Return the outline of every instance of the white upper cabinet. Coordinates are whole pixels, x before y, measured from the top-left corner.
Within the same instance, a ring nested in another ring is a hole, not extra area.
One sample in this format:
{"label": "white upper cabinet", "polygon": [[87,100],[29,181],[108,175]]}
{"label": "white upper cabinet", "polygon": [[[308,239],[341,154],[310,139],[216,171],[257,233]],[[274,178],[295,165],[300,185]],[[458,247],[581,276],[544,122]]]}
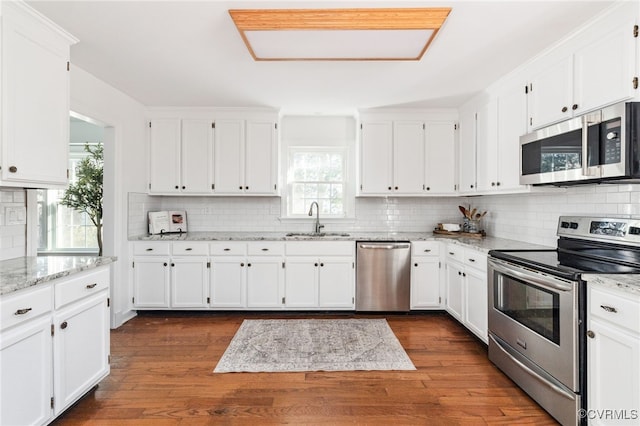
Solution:
{"label": "white upper cabinet", "polygon": [[426,122],[425,135],[425,157],[424,161],[425,167],[424,176],[425,174],[424,189],[425,193],[437,195],[446,194],[455,194],[457,187],[457,169],[455,137],[456,125],[454,122]]}
{"label": "white upper cabinet", "polygon": [[424,185],[425,125],[423,122],[412,121],[408,122],[393,122],[393,175],[392,192],[403,194],[422,194]]}
{"label": "white upper cabinet", "polygon": [[529,130],[532,130],[621,101],[634,98],[637,87],[637,44],[638,2],[620,2],[574,37],[536,61],[532,67],[540,70],[532,76],[528,85]]}
{"label": "white upper cabinet", "polygon": [[458,166],[459,172],[459,182],[458,189],[460,194],[474,194],[476,191],[476,110],[472,104],[466,104],[460,109],[459,116],[459,126],[460,126]]}
{"label": "white upper cabinet", "polygon": [[212,120],[155,119],[150,122],[150,174],[149,193],[154,194],[210,194],[212,186],[211,179],[213,142],[212,127]]}
{"label": "white upper cabinet", "polygon": [[277,195],[277,176],[278,152],[277,148],[276,125],[274,121],[245,120],[237,119],[223,119],[215,121],[214,188],[215,194],[232,195]]}
{"label": "white upper cabinet", "polygon": [[476,113],[476,146],[477,154],[476,169],[477,191],[486,191],[495,188],[498,181],[498,164],[499,160],[498,153],[498,101],[494,98],[480,107]]}
{"label": "white upper cabinet", "polygon": [[360,190],[360,194],[388,194],[392,191],[393,169],[393,126],[391,121],[381,121],[379,122],[365,122],[361,124],[360,171],[361,171]]}
{"label": "white upper cabinet", "polygon": [[40,188],[58,188],[66,186],[68,169],[69,117],[69,59],[70,45],[76,43],[76,39],[21,2],[3,2],[2,8],[1,111],[2,129],[0,159],[0,186],[10,186]]}

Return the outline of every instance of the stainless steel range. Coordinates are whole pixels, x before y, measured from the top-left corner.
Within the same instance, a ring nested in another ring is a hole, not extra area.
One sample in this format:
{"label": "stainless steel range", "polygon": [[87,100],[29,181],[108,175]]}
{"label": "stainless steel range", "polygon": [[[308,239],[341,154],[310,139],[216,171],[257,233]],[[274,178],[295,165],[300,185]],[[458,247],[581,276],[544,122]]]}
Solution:
{"label": "stainless steel range", "polygon": [[640,220],[565,216],[559,218],[557,231],[558,243],[556,250],[495,250],[489,252],[488,270],[489,288],[489,359],[494,363],[555,418],[564,425],[580,424],[579,410],[587,407],[586,382],[586,289],[581,273],[640,273]]}

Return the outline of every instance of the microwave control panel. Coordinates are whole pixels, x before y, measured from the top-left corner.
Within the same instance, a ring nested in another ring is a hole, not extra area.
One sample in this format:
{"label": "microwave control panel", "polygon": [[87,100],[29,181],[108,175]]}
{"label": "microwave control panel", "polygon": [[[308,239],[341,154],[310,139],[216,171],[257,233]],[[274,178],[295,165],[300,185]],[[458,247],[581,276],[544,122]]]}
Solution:
{"label": "microwave control panel", "polygon": [[618,118],[602,123],[601,134],[601,157],[604,161],[601,164],[615,164],[621,162],[621,151],[622,147],[621,140],[621,120]]}

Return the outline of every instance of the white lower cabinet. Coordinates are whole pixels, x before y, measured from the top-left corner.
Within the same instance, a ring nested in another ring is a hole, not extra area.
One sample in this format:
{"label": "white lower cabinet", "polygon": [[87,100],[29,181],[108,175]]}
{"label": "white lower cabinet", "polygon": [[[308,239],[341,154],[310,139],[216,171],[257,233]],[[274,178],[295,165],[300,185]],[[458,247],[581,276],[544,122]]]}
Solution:
{"label": "white lower cabinet", "polygon": [[40,425],[48,423],[52,416],[51,399],[53,395],[53,380],[51,322],[50,314],[26,322],[8,331],[2,330],[0,334],[0,408],[0,425]]}
{"label": "white lower cabinet", "polygon": [[413,310],[418,310],[439,309],[441,305],[441,299],[440,286],[441,280],[440,243],[436,241],[411,242],[411,275],[410,308]]}
{"label": "white lower cabinet", "polygon": [[460,245],[448,244],[446,258],[446,294],[445,307],[448,312],[486,343],[488,342],[488,307],[487,266],[487,255],[472,248],[464,248]]}
{"label": "white lower cabinet", "polygon": [[172,258],[170,266],[171,274],[171,307],[180,309],[195,308],[206,308],[208,305],[207,301],[209,290],[209,262],[208,257],[196,256],[191,257],[186,257]]}
{"label": "white lower cabinet", "polygon": [[640,297],[635,295],[588,282],[587,311],[587,402],[590,425],[612,425],[637,424],[640,413],[640,331]]}
{"label": "white lower cabinet", "polygon": [[284,277],[283,266],[283,259],[279,256],[252,256],[247,259],[247,308],[254,308],[266,309],[275,308],[282,308],[282,303],[281,296]]}
{"label": "white lower cabinet", "polygon": [[339,242],[331,241],[321,242],[288,242],[285,246],[286,254],[284,306],[288,308],[303,309],[318,309],[353,310],[355,306],[355,242],[351,241]]}
{"label": "white lower cabinet", "polygon": [[110,340],[109,335],[109,266],[104,266],[55,280],[0,297],[0,370],[1,376],[0,399],[0,425],[38,425],[47,424],[81,397],[109,373]]}

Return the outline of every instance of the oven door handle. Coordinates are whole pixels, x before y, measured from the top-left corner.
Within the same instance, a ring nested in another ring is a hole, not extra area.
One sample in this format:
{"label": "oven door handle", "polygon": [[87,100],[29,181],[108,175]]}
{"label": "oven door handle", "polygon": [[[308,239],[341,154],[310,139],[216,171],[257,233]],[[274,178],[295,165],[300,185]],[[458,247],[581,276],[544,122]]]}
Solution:
{"label": "oven door handle", "polygon": [[573,290],[573,286],[562,280],[527,271],[520,269],[516,269],[512,267],[506,267],[504,262],[493,259],[489,259],[489,265],[496,271],[506,275],[510,275],[525,280],[532,282],[550,291],[561,291],[568,292]]}
{"label": "oven door handle", "polygon": [[510,353],[489,333],[489,339],[507,356],[519,367],[525,372],[535,379],[541,383],[545,385],[558,394],[566,398],[571,400],[575,400],[575,394],[572,393],[561,388],[550,382],[541,376],[529,367],[516,358]]}

